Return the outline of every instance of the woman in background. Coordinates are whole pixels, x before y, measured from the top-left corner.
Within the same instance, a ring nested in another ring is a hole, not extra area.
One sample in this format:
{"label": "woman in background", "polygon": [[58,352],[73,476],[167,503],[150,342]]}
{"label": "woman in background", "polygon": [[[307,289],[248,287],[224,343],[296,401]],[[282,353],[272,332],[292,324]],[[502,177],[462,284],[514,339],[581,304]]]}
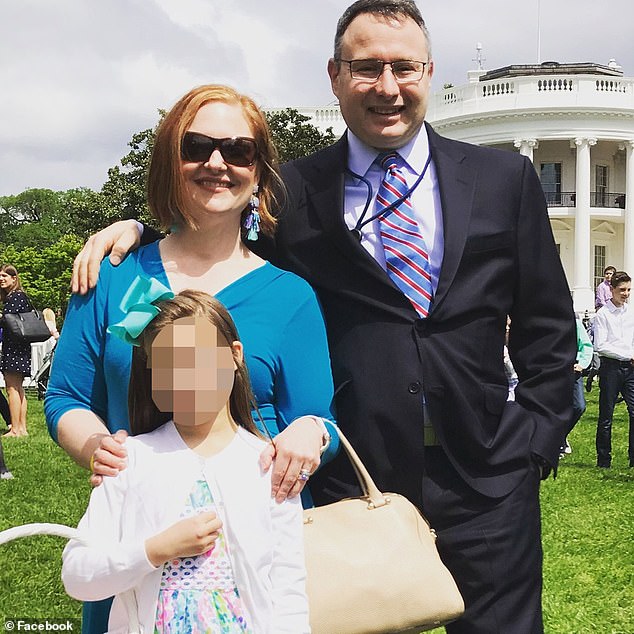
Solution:
{"label": "woman in background", "polygon": [[[27,430],[27,402],[23,384],[24,376],[30,376],[31,370],[31,344],[19,341],[13,338],[7,330],[3,328],[2,358],[0,360],[0,370],[3,374],[7,392],[11,424],[11,428],[4,437],[16,437],[28,435]],[[14,314],[26,312],[32,309],[28,299],[22,288],[17,270],[13,265],[1,265],[0,270],[0,298],[3,303],[3,314]]]}

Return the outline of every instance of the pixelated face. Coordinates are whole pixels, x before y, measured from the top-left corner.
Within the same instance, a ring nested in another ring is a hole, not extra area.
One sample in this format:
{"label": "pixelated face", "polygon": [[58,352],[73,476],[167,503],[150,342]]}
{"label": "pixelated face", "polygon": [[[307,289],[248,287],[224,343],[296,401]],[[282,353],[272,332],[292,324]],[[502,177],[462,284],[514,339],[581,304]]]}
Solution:
{"label": "pixelated face", "polygon": [[158,333],[151,346],[151,356],[148,360],[152,376],[152,398],[158,409],[164,412],[174,412],[174,422],[185,425],[199,425],[214,419],[228,402],[234,382],[235,363],[232,348],[212,323],[202,316],[180,318]]}

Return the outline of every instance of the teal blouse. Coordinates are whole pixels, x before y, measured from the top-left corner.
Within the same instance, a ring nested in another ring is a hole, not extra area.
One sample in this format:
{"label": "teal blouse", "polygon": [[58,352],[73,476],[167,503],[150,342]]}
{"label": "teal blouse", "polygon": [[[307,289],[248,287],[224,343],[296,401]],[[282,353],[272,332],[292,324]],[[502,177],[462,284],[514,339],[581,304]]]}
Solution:
{"label": "teal blouse", "polygon": [[[260,414],[271,435],[275,436],[299,416],[312,414],[332,420],[333,387],[325,328],[320,307],[313,289],[298,276],[266,263],[220,291],[216,296],[227,308],[234,319],[244,346],[246,361]],[[74,295],[70,302],[61,336],[58,342],[45,401],[45,412],[50,434],[57,442],[57,426],[61,416],[71,409],[88,409],[100,416],[111,432],[128,428],[128,386],[132,347],[106,331],[109,325],[117,323],[124,315],[118,306],[131,281],[138,275],[156,278],[169,287],[157,242],[134,251],[116,268],[104,259],[97,287],[85,296]],[[322,459],[327,462],[336,454],[338,447],[336,434],[330,433],[334,440]]]}

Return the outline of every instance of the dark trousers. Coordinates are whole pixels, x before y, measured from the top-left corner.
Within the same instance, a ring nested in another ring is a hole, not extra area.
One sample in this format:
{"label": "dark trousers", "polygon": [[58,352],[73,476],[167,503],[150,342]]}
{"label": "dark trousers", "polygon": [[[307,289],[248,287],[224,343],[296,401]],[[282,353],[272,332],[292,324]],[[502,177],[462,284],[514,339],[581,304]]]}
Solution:
{"label": "dark trousers", "polygon": [[9,405],[3,393],[0,390],[0,414],[5,421],[8,427],[11,425]]}
{"label": "dark trousers", "polygon": [[1,438],[0,441],[0,473],[3,473],[9,470],[5,462],[2,443]]}
{"label": "dark trousers", "polygon": [[543,634],[541,601],[542,569],[541,523],[539,500],[540,467],[531,463],[523,483],[503,499],[490,499],[474,491],[462,481],[440,447],[426,448],[423,484],[423,512],[438,535],[437,545],[442,560],[452,573],[462,594],[466,608],[462,618],[446,627],[447,634]]}
{"label": "dark trousers", "polygon": [[573,388],[572,402],[573,408],[573,413],[568,433],[571,431],[580,419],[586,409],[586,403],[584,394],[583,375],[579,372],[575,372],[575,382]]}
{"label": "dark trousers", "polygon": [[629,465],[634,467],[634,367],[631,362],[621,361],[602,356],[599,371],[600,383],[599,412],[596,437],[597,465],[603,467],[611,467],[611,436],[613,413],[617,398],[621,394],[626,404],[629,416],[629,440],[628,449]]}

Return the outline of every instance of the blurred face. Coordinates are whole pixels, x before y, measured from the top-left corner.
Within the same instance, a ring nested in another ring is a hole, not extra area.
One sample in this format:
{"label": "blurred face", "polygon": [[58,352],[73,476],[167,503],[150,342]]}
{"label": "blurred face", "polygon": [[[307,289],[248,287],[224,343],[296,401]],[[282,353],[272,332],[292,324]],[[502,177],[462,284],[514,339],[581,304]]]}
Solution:
{"label": "blurred face", "polygon": [[225,341],[215,326],[202,316],[179,319],[164,328],[154,339],[151,349],[152,397],[158,409],[164,412],[173,412],[175,422],[184,425],[198,425],[214,420],[217,415],[227,404],[233,387],[235,367],[234,353],[241,362],[241,343],[235,342],[231,345]]}
{"label": "blurred face", "polygon": [[611,270],[607,270],[604,274],[605,281],[609,283],[614,273],[615,272]]}
{"label": "blurred face", "polygon": [[631,291],[631,282],[624,282],[619,284],[616,288],[612,288],[612,301],[615,306],[620,307],[630,300],[629,299]]}
{"label": "blurred face", "polygon": [[0,272],[0,288],[8,292],[10,292],[16,286],[17,282],[17,277],[10,275],[5,272]]}
{"label": "blurred face", "polygon": [[[191,201],[190,213],[198,223],[204,223],[209,216],[224,217],[233,217],[238,223],[240,215],[247,205],[257,180],[257,163],[251,166],[241,167],[226,162],[219,149],[215,148],[203,162],[198,162],[182,160],[181,165],[187,193]],[[253,132],[239,105],[220,102],[210,102],[199,109],[188,131],[218,139],[236,137],[254,138]]]}
{"label": "blurred face", "polygon": [[[351,131],[369,146],[379,149],[397,149],[403,146],[415,136],[423,123],[427,107],[433,64],[430,59],[420,80],[406,83],[397,83],[389,66],[385,66],[383,72],[376,81],[352,79],[348,63],[339,64],[331,58],[328,67],[333,92],[338,98],[343,117]],[[398,21],[387,21],[380,17],[370,14],[361,14],[352,21],[342,38],[341,58],[346,60],[375,59],[386,61],[408,60],[428,62],[428,50],[425,35],[418,25],[408,17]]]}

